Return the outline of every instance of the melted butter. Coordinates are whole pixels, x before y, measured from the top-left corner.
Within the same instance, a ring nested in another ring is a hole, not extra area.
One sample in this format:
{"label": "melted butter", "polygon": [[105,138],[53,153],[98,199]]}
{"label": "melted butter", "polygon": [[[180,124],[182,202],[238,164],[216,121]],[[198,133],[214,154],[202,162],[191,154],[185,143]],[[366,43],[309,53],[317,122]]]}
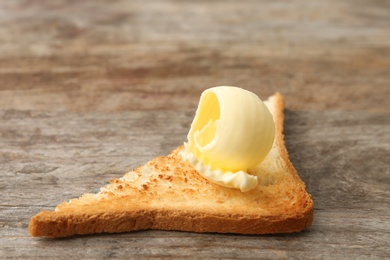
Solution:
{"label": "melted butter", "polygon": [[274,140],[275,128],[272,115],[268,109],[260,99],[253,93],[243,89],[235,87],[222,86],[208,89],[202,93],[197,111],[188,134],[188,141],[185,145],[185,151],[182,155],[184,160],[189,161],[201,175],[213,182],[226,187],[237,188],[244,192],[252,189],[257,186],[257,177],[249,174],[248,169],[254,167],[264,160],[271,149]]}

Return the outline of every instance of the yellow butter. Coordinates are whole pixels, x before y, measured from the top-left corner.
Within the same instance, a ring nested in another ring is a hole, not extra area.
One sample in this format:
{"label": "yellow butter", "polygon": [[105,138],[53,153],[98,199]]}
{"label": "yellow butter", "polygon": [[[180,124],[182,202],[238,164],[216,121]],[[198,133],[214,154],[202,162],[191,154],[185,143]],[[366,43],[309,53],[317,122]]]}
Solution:
{"label": "yellow butter", "polygon": [[182,158],[191,163],[201,175],[213,182],[227,187],[238,188],[243,191],[247,191],[257,186],[257,177],[247,173],[248,169],[256,166],[264,159],[271,149],[274,140],[275,130],[273,118],[270,112],[263,102],[252,92],[236,87],[221,86],[208,89],[202,93],[197,111],[188,134],[188,141],[185,145],[185,153]]}

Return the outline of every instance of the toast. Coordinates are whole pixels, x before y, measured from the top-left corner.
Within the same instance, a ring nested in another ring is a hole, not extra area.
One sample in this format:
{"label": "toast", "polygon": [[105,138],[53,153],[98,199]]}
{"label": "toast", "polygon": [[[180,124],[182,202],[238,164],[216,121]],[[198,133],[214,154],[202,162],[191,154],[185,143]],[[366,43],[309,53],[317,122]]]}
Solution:
{"label": "toast", "polygon": [[151,229],[186,231],[249,234],[266,234],[299,232],[310,226],[313,220],[313,202],[310,195],[306,192],[305,185],[290,161],[284,142],[283,130],[284,110],[284,101],[281,94],[277,93],[264,102],[271,112],[274,118],[276,131],[273,147],[263,162],[248,172],[258,176],[259,183],[257,187],[247,192],[221,186],[213,183],[202,177],[188,162],[184,162],[180,154],[184,147],[180,146],[166,156],[158,157],[139,167],[127,173],[121,178],[112,180],[96,194],[85,194],[80,197],[58,205],[54,211],[43,211],[32,217],[29,226],[29,233],[35,237],[62,237],[98,233],[112,233]]}

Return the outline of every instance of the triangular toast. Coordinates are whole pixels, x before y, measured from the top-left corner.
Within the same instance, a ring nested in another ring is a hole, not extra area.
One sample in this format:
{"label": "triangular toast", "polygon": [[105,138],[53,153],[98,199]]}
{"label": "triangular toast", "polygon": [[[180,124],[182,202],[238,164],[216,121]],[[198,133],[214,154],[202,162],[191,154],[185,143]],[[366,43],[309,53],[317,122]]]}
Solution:
{"label": "triangular toast", "polygon": [[213,183],[204,178],[188,163],[183,161],[180,152],[184,147],[180,146],[166,156],[155,158],[144,165],[126,174],[121,178],[112,180],[96,194],[85,194],[78,199],[73,199],[58,205],[54,211],[43,211],[31,218],[28,232],[33,236],[62,237],[80,234],[105,233],[112,233],[148,229],[177,230],[184,231],[252,234],[284,233],[297,232],[309,227],[313,220],[313,202],[310,195],[306,191],[304,182],[300,178],[290,160],[285,146],[283,133],[284,107],[283,97],[277,93],[268,99],[265,103],[273,115],[276,128],[275,142],[272,149],[263,162],[249,173],[259,176],[259,185],[254,189],[245,193],[235,189],[223,187]]}

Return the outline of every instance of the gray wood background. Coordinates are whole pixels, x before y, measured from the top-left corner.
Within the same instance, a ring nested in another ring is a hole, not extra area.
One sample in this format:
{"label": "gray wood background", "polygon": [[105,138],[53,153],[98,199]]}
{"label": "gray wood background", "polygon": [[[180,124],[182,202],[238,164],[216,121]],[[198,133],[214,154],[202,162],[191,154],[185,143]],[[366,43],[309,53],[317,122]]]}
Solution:
{"label": "gray wood background", "polygon": [[[161,1],[67,1],[63,0],[25,1],[1,0],[0,5],[0,242],[0,258],[59,259],[82,258],[98,259],[117,258],[241,258],[382,259],[390,257],[390,78],[390,5],[388,1],[302,1]],[[310,229],[299,234],[252,236],[155,231],[144,231],[110,235],[106,234],[53,240],[29,237],[27,228],[30,217],[43,209],[52,209],[59,203],[87,192],[96,192],[109,181],[159,155],[166,154],[184,141],[195,111],[200,93],[206,88],[218,85],[237,85],[253,91],[263,98],[278,91],[285,95],[287,108],[285,127],[286,143],[292,160],[315,202],[314,223]]]}

